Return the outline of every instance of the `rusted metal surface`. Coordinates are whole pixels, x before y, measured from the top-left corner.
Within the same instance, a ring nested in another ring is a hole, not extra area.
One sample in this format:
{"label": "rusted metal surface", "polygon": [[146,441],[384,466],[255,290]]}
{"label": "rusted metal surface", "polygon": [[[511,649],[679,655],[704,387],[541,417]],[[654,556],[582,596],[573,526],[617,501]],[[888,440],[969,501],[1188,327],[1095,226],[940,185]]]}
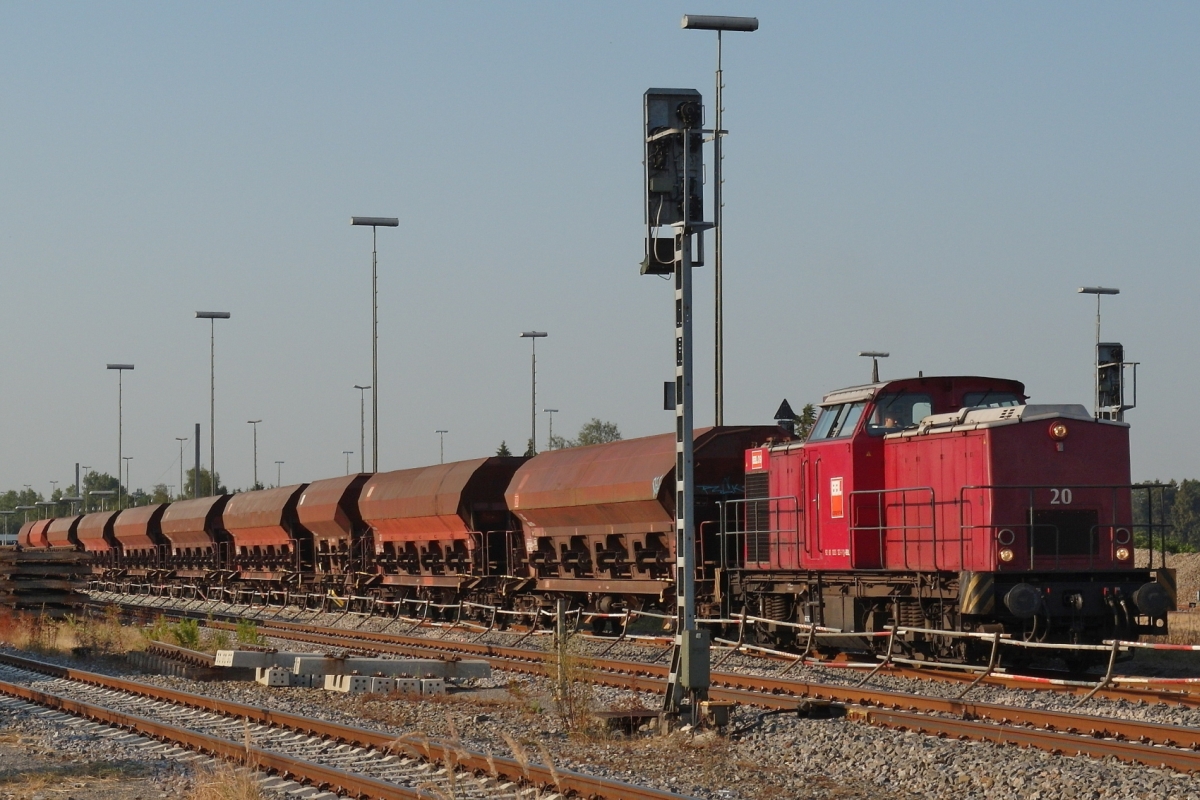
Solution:
{"label": "rusted metal surface", "polygon": [[113,511],[106,511],[84,515],[76,527],[76,536],[85,551],[95,553],[111,551],[116,541],[113,526],[119,512]]}
{"label": "rusted metal surface", "polygon": [[[638,800],[672,800],[680,795],[533,763],[525,763],[466,750],[458,743],[444,743],[422,737],[390,734],[125,680],[0,653],[0,662],[52,675],[208,711],[264,725],[278,727],[388,753],[396,753],[435,763],[457,763],[465,770],[478,774],[493,774],[521,784],[530,784],[570,796]],[[301,780],[342,794],[367,797],[427,797],[417,791],[308,762],[287,759],[275,752],[245,748],[241,742],[236,743],[152,722],[156,737],[188,742],[189,747],[231,758],[242,758],[241,753],[247,753],[246,763],[291,775]],[[82,715],[100,712],[121,717],[120,721],[99,716],[89,717],[135,729],[148,730],[139,718],[0,681],[0,691]],[[191,739],[175,738],[177,731]]]}
{"label": "rusted metal surface", "polygon": [[24,523],[18,532],[16,539],[17,544],[22,547],[28,547],[32,546],[30,538],[30,534],[33,527],[36,523],[36,521],[30,521]]}
{"label": "rusted metal surface", "polygon": [[48,546],[58,548],[75,548],[78,541],[76,537],[76,528],[83,516],[78,516],[58,518],[54,519],[46,529],[46,537]]}
{"label": "rusted metal surface", "polygon": [[308,484],[297,484],[291,486],[234,494],[224,508],[222,526],[231,536],[235,547],[273,546],[291,546],[297,526],[296,505],[300,495]]}
{"label": "rusted metal surface", "polygon": [[165,543],[161,530],[161,519],[167,507],[166,503],[126,509],[120,512],[112,523],[115,537],[125,552],[152,550],[158,545]]}
{"label": "rusted metal surface", "polygon": [[496,529],[487,525],[486,519],[508,520],[504,502],[504,488],[523,458],[491,457],[378,474],[367,481],[359,498],[359,509],[365,522],[374,530],[376,542],[467,539],[470,531]]}
{"label": "rusted metal surface", "polygon": [[47,529],[54,520],[52,519],[34,521],[27,534],[28,546],[36,548],[42,548],[49,547],[49,542],[46,533]]}
{"label": "rusted metal surface", "polygon": [[[510,507],[532,536],[557,536],[596,532],[613,533],[665,532],[673,530],[675,469],[675,434],[665,434],[597,445],[543,452],[519,468],[505,493]],[[696,485],[719,484],[730,476],[740,479],[746,449],[782,432],[772,426],[701,428],[694,433]]]}
{"label": "rusted metal surface", "polygon": [[311,532],[317,541],[344,542],[348,544],[352,537],[355,527],[363,524],[356,504],[363,485],[372,476],[363,473],[312,482],[304,489],[298,500],[296,507],[298,522]]}
{"label": "rusted metal surface", "polygon": [[218,533],[222,530],[222,513],[231,496],[227,494],[209,497],[180,501],[169,504],[161,519],[161,528],[163,536],[168,540],[174,553],[184,549],[203,549],[214,547]]}

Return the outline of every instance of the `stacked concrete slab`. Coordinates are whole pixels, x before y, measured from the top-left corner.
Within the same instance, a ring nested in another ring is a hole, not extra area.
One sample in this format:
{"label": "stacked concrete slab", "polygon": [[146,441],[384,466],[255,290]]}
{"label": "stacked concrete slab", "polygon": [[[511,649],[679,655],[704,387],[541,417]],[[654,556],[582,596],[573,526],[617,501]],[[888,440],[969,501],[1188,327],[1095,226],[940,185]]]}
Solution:
{"label": "stacked concrete slab", "polygon": [[385,694],[395,691],[408,694],[428,696],[445,694],[447,682],[491,677],[491,666],[484,660],[395,659],[360,657],[339,658],[307,653],[224,650],[216,652],[215,662],[218,667],[255,668],[258,683],[273,687],[296,686],[323,688],[330,691]]}

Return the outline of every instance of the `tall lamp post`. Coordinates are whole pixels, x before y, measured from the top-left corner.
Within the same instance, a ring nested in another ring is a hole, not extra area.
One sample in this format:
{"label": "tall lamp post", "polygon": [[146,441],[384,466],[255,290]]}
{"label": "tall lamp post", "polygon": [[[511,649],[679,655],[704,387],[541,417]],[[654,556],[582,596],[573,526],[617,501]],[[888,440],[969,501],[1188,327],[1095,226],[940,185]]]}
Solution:
{"label": "tall lamp post", "polygon": [[253,426],[253,464],[254,488],[258,490],[259,486],[257,478],[257,424],[263,420],[259,419],[257,420],[252,420],[246,421]]}
{"label": "tall lamp post", "polygon": [[[210,311],[211,312],[198,311],[194,313],[198,319],[208,319],[210,323],[210,476],[210,495],[215,495],[217,491],[217,482],[215,466],[215,319],[229,319],[231,316],[230,312]],[[196,479],[199,484],[199,474]]]}
{"label": "tall lamp post", "polygon": [[348,476],[349,473],[349,456],[355,451],[349,450],[342,451],[344,455],[346,460],[345,471]]}
{"label": "tall lamp post", "polygon": [[715,81],[715,117],[712,135],[714,164],[713,213],[713,223],[715,232],[714,251],[715,311],[715,425],[723,425],[723,173],[723,158],[722,139],[726,133],[722,124],[723,110],[722,35],[724,31],[751,32],[758,30],[758,18],[702,15],[684,15],[681,22],[681,28],[692,30],[711,30],[717,32],[717,55]]}
{"label": "tall lamp post", "polygon": [[131,461],[133,457],[123,457],[125,469],[125,480],[126,496],[131,498],[131,492],[129,480],[130,461]]}
{"label": "tall lamp post", "polygon": [[878,359],[882,358],[886,358],[890,356],[890,352],[876,351],[862,351],[858,353],[858,357],[867,357],[872,359],[872,383],[879,383]]}
{"label": "tall lamp post", "polygon": [[547,448],[548,450],[553,449],[552,442],[553,444],[553,414],[558,413],[559,409],[549,408],[544,408],[543,413],[548,413],[548,443]]}
{"label": "tall lamp post", "polygon": [[[183,443],[188,441],[189,437],[174,437],[179,442],[180,454],[180,481],[179,485],[181,497],[184,492],[184,472],[183,451]],[[198,473],[193,479],[198,483],[199,478]]]}
{"label": "tall lamp post", "polygon": [[121,510],[121,471],[123,460],[122,456],[123,438],[123,371],[134,369],[134,364],[107,364],[107,369],[118,371],[118,464],[117,477],[118,481],[117,498],[117,510]]}
{"label": "tall lamp post", "polygon": [[279,460],[274,462],[277,466],[277,480],[276,489],[281,485],[281,466],[286,462]]}
{"label": "tall lamp post", "polygon": [[547,338],[548,332],[530,331],[520,333],[520,338],[526,338],[530,339],[532,348],[531,352],[532,378],[531,403],[531,452],[536,455],[536,340],[539,338]]}
{"label": "tall lamp post", "polygon": [[8,522],[10,516],[16,513],[15,509],[13,510],[0,510],[0,515],[4,516],[4,523],[5,525],[4,530],[5,544],[8,544],[9,529]]}
{"label": "tall lamp post", "polygon": [[372,371],[373,427],[373,472],[378,472],[378,380],[377,363],[378,345],[377,322],[377,227],[398,227],[398,218],[372,217],[351,217],[351,226],[370,226],[372,230]]}
{"label": "tall lamp post", "polygon": [[439,429],[435,431],[439,436],[439,448],[440,458],[439,463],[444,463],[444,435],[450,431],[443,429]]}
{"label": "tall lamp post", "polygon": [[[360,390],[360,472],[365,472],[365,390],[371,389],[373,385],[355,385],[354,388]],[[374,472],[377,471],[377,461],[376,459]]]}
{"label": "tall lamp post", "polygon": [[87,513],[87,510],[85,494],[82,490],[82,485],[86,485],[87,473],[93,468],[90,466],[80,466],[83,474],[83,483],[80,488],[81,489],[75,493],[80,496],[82,513]]}
{"label": "tall lamp post", "polygon": [[17,505],[14,510],[24,512],[24,523],[28,523],[28,511],[37,509],[37,505]]}

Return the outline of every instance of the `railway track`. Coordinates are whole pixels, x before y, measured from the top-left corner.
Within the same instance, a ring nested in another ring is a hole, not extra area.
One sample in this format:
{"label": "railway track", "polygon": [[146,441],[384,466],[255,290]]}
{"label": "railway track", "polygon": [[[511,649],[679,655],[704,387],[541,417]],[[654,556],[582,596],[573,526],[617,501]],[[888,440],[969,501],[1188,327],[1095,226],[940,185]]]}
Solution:
{"label": "railway track", "polygon": [[[1189,772],[1200,771],[1200,729],[1138,720],[970,701],[876,689],[714,671],[709,697],[772,711],[799,711],[810,701],[829,701],[845,708],[848,717],[875,725],[938,736],[1033,747],[1055,753],[1117,759],[1130,763]],[[465,656],[487,659],[494,668],[533,675],[545,675],[545,652],[537,650],[385,633],[316,628],[309,624],[261,620],[258,631],[266,636],[329,648],[409,656],[451,658]],[[582,675],[595,683],[638,691],[660,692],[665,689],[667,665],[590,657]],[[1196,706],[1194,694],[1173,689],[1149,694],[1159,700]],[[1115,699],[1128,699],[1128,690],[1112,690]],[[231,627],[233,623],[210,621],[210,626]],[[1146,700],[1146,691],[1138,692],[1137,699]]]}
{"label": "railway track", "polygon": [[[439,742],[419,736],[397,736],[64,667],[8,654],[0,654],[0,693],[15,702],[31,703],[86,721],[120,728],[161,743],[227,759],[338,795],[391,800],[434,800],[441,797],[527,800],[531,798],[582,797],[602,799],[673,800],[680,795],[524,761],[511,760],[468,750],[458,742]],[[35,689],[30,683],[48,680],[49,686]]]}

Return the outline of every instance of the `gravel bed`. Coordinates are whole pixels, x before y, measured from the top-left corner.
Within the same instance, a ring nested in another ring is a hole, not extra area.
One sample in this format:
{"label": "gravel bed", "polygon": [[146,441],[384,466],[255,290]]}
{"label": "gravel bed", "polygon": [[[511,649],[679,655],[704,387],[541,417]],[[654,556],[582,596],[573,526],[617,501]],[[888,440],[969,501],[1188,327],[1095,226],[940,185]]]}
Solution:
{"label": "gravel bed", "polygon": [[[141,676],[153,683],[354,725],[439,738],[460,737],[465,747],[510,758],[509,740],[518,742],[534,761],[544,761],[543,751],[556,766],[713,799],[896,797],[965,798],[1004,796],[1026,798],[1096,798],[1163,797],[1200,799],[1200,778],[1108,760],[1062,756],[992,744],[953,741],[877,728],[839,718],[805,719],[786,714],[764,715],[752,709],[736,709],[730,727],[733,736],[687,731],[664,736],[651,731],[630,736],[603,733],[569,734],[556,711],[546,679],[498,672],[472,689],[426,700],[400,697],[350,696],[310,689],[271,689],[250,683],[197,683],[170,676]],[[1195,725],[1194,713],[1099,700],[1094,712],[1109,715],[1117,708],[1126,716]],[[978,687],[972,699],[1060,707],[1075,702],[1050,692],[1037,693]],[[593,707],[656,708],[659,696],[595,686]],[[811,681],[818,670],[843,683],[852,678],[843,671],[804,667],[801,676]],[[956,693],[961,687],[921,681],[920,690]],[[758,669],[782,669],[778,663],[746,657]],[[337,615],[314,620],[307,613],[299,618],[323,625]],[[457,638],[458,632],[433,631],[434,637]],[[648,652],[639,645],[619,645],[621,650]],[[878,678],[901,687],[905,679]],[[380,623],[369,619],[360,629]],[[1164,720],[1162,714],[1187,716]]]}
{"label": "gravel bed", "polygon": [[[966,699],[974,702],[1083,713],[1092,715],[1200,727],[1200,709],[1095,698],[1075,710],[1079,697],[1062,692],[1017,689],[981,684],[970,691]],[[446,641],[474,642],[512,646],[523,638],[524,634],[494,631],[484,634],[464,628],[413,627],[411,623],[352,614],[331,613],[319,614],[298,609],[272,609],[269,614],[257,609],[264,621],[301,621],[315,625],[376,632],[383,631]],[[788,669],[787,677],[815,683],[854,686],[862,680],[864,673],[857,670],[809,665],[790,667],[788,662],[737,652],[724,660],[718,668],[722,671],[771,677]],[[607,641],[580,637],[581,654],[625,660],[664,664],[670,659],[667,648],[647,643]],[[869,687],[929,696],[954,698],[966,687],[962,684],[881,674],[871,677]],[[1200,652],[1176,654],[1181,662],[1196,664],[1192,673],[1200,677]],[[1142,658],[1120,665],[1126,674],[1137,674],[1139,661],[1144,662],[1146,653],[1137,653]],[[521,646],[532,648],[543,646],[547,636],[524,637]],[[257,611],[249,607],[223,606],[222,612],[252,615]],[[280,649],[295,649],[296,643],[280,640],[270,643]],[[724,655],[714,653],[713,664],[717,663]],[[1097,682],[1103,675],[1095,674]]]}

